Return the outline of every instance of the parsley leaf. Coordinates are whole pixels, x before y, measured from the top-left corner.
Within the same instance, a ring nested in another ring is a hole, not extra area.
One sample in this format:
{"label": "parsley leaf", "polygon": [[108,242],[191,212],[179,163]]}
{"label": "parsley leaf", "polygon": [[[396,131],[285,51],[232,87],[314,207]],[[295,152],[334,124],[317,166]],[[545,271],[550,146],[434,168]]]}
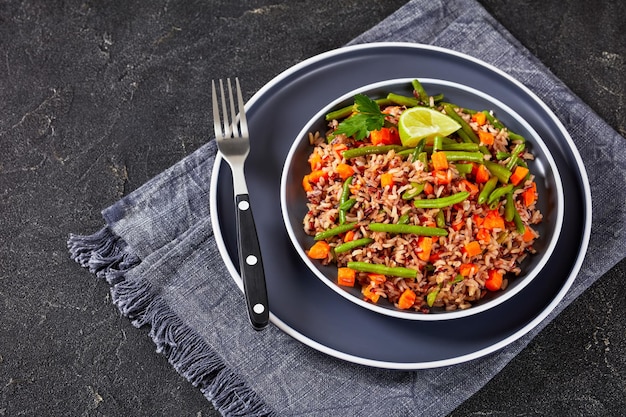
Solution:
{"label": "parsley leaf", "polygon": [[357,94],[354,98],[356,113],[342,121],[338,126],[334,133],[337,134],[344,134],[349,137],[353,136],[357,140],[365,139],[370,131],[378,130],[382,128],[384,124],[385,116],[381,111],[377,103],[373,100],[363,94]]}

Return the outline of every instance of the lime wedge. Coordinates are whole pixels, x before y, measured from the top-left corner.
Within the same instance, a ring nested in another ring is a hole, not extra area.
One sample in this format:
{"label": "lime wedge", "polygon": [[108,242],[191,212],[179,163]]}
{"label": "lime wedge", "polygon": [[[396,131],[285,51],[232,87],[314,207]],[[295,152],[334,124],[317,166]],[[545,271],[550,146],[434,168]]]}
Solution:
{"label": "lime wedge", "polygon": [[436,135],[447,136],[461,128],[460,124],[446,115],[433,109],[425,107],[413,107],[404,111],[401,115],[398,122],[398,128],[401,141],[404,146],[413,147],[417,145],[420,140],[427,137]]}

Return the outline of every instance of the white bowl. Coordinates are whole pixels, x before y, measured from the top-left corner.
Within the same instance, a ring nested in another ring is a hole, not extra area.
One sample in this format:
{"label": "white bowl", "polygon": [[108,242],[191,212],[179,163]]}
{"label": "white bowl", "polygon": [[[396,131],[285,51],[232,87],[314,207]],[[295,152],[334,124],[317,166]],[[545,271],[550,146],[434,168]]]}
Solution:
{"label": "white bowl", "polygon": [[325,266],[307,256],[306,252],[314,242],[313,237],[306,234],[303,229],[303,219],[307,211],[307,198],[302,186],[302,179],[310,170],[307,160],[312,150],[308,140],[308,133],[319,131],[322,135],[327,129],[326,114],[333,110],[352,104],[355,95],[361,93],[375,99],[386,96],[390,92],[406,95],[412,95],[411,79],[394,79],[364,86],[341,96],[319,111],[302,129],[295,139],[284,164],[281,181],[281,209],[286,228],[293,245],[304,263],[327,286],[350,302],[378,313],[402,319],[432,321],[454,319],[479,313],[505,302],[515,296],[537,276],[552,255],[562,227],[563,211],[563,188],[556,164],[547,147],[533,128],[512,109],[496,99],[478,90],[445,80],[429,79],[419,79],[429,94],[443,93],[446,101],[468,108],[492,110],[498,119],[510,129],[526,138],[527,147],[536,158],[528,164],[534,176],[539,195],[537,207],[543,215],[543,220],[536,228],[540,235],[533,245],[537,253],[529,256],[521,264],[522,272],[519,276],[510,278],[506,290],[490,293],[467,309],[450,311],[434,308],[428,313],[401,310],[382,298],[376,305],[364,300],[359,287],[348,288],[336,284],[337,266],[333,264]]}

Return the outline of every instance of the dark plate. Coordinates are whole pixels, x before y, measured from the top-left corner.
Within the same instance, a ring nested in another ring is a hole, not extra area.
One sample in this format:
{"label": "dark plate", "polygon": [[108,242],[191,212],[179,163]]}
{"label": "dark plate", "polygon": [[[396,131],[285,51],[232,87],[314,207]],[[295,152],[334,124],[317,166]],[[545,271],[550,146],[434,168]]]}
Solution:
{"label": "dark plate", "polygon": [[[246,166],[246,174],[264,260],[273,323],[296,339],[324,353],[356,363],[385,368],[410,369],[428,368],[459,363],[491,353],[520,338],[543,320],[565,295],[580,268],[588,243],[591,225],[591,199],[588,181],[581,159],[566,130],[545,104],[524,86],[496,68],[468,56],[437,47],[404,43],[379,43],[343,48],[311,58],[283,72],[252,97],[246,108],[251,135],[251,151]],[[411,321],[379,314],[348,302],[314,275],[304,263],[291,244],[281,215],[280,186],[282,169],[290,147],[304,125],[321,109],[341,95],[368,84],[396,78],[433,78],[455,82],[481,91],[503,102],[526,120],[543,140],[553,157],[563,184],[564,207],[563,228],[550,258],[540,274],[521,291],[505,303],[476,315],[445,321]],[[218,246],[231,273],[241,288],[238,271],[232,182],[229,168],[219,157],[214,167],[211,191],[211,213]]]}

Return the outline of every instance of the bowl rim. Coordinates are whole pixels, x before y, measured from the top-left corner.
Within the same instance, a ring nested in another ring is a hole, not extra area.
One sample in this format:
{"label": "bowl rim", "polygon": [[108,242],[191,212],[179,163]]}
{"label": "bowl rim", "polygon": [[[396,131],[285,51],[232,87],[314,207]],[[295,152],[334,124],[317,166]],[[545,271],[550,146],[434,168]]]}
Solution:
{"label": "bowl rim", "polygon": [[[449,320],[471,316],[495,307],[510,299],[520,292],[541,272],[552,255],[557,244],[562,229],[564,212],[564,200],[562,179],[555,161],[547,146],[532,126],[513,109],[501,101],[475,88],[451,81],[433,78],[411,77],[413,78],[397,78],[380,81],[362,86],[343,94],[320,109],[304,126],[296,136],[285,159],[281,174],[280,195],[281,212],[284,224],[292,245],[309,270],[320,280],[335,292],[349,301],[362,307],[380,314],[407,320],[432,321]],[[340,104],[360,93],[365,94],[369,91],[404,84],[408,85],[416,78],[423,84],[437,84],[460,90],[479,97],[500,108],[517,121],[528,132],[532,144],[541,148],[554,177],[556,196],[556,222],[551,238],[546,248],[540,255],[537,265],[523,277],[521,281],[508,291],[506,290],[500,295],[479,305],[473,306],[466,309],[431,313],[424,313],[417,311],[400,310],[392,306],[388,307],[370,303],[344,289],[319,269],[317,264],[307,256],[304,249],[299,243],[289,219],[289,209],[286,198],[290,167],[295,153],[301,142],[307,139],[313,125],[317,123],[329,112],[334,109]]]}

